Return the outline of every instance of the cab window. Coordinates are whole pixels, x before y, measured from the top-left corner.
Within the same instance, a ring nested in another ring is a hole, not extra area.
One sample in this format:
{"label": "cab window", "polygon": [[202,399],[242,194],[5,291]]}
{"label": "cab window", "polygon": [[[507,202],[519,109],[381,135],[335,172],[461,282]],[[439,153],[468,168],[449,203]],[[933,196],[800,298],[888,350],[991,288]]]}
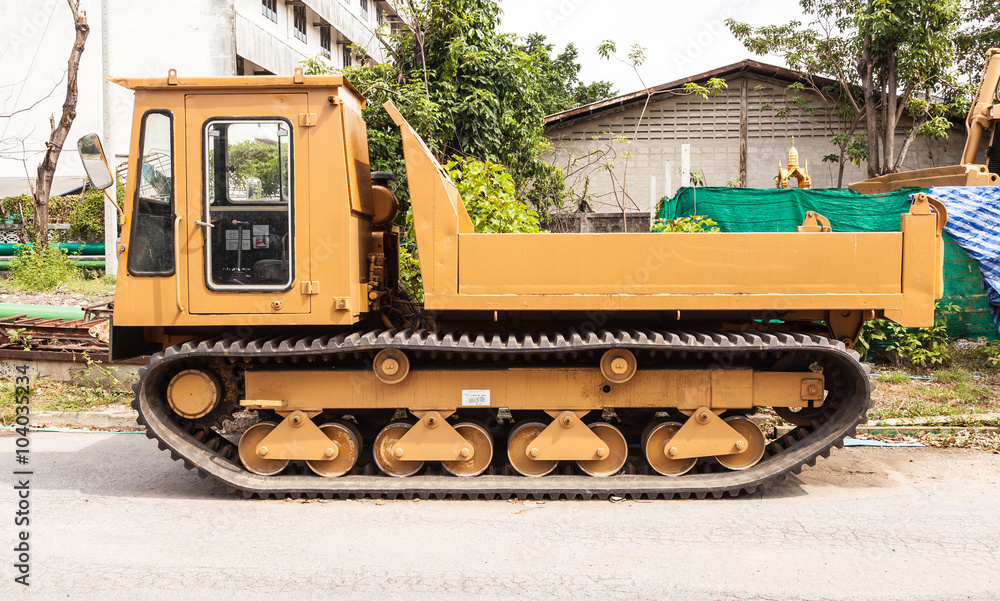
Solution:
{"label": "cab window", "polygon": [[140,146],[141,152],[138,162],[137,182],[133,207],[128,270],[134,276],[166,276],[174,274],[174,198],[172,113],[165,110],[151,110],[143,115],[140,133]]}
{"label": "cab window", "polygon": [[205,231],[206,276],[208,288],[221,291],[287,290],[293,281],[292,256],[293,242],[292,219],[293,193],[291,179],[292,158],[291,124],[282,118],[261,118],[257,119],[214,119],[206,122],[204,134],[205,153],[204,218],[201,225]]}

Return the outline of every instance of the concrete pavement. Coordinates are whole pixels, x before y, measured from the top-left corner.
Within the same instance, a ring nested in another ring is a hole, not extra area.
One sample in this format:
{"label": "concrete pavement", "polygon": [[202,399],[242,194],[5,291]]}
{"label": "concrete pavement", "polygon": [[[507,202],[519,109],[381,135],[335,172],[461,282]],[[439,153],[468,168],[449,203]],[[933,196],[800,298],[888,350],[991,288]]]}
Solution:
{"label": "concrete pavement", "polygon": [[[1000,592],[1000,455],[947,449],[844,449],[778,488],[740,499],[665,502],[249,501],[230,496],[176,463],[142,435],[33,433],[31,437],[31,587],[14,584],[14,551],[0,552],[3,565],[0,599],[276,599],[458,599],[801,600],[898,600],[996,599]],[[0,471],[10,483],[0,489],[0,519],[6,550],[15,542],[14,436],[0,434]]]}

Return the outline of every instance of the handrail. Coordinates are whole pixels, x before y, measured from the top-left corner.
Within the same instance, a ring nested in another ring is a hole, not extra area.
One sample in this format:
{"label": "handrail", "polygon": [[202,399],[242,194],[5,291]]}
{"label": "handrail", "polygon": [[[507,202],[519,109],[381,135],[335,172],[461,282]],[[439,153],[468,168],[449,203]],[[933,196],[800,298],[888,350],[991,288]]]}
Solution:
{"label": "handrail", "polygon": [[183,219],[182,215],[177,215],[174,222],[175,254],[175,264],[174,269],[176,280],[176,303],[179,311],[184,312],[184,307],[181,298],[181,271],[179,267],[180,261],[180,223]]}

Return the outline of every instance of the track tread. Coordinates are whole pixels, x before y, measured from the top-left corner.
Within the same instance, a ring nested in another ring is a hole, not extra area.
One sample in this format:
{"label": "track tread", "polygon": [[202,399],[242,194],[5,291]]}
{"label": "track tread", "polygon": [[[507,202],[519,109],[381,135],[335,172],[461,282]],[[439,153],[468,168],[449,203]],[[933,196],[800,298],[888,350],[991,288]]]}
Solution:
{"label": "track tread", "polygon": [[[203,478],[211,476],[231,492],[237,491],[247,498],[319,498],[594,499],[606,500],[614,496],[636,499],[719,498],[759,492],[829,455],[832,448],[843,446],[843,438],[854,433],[857,424],[864,418],[870,402],[869,366],[858,363],[858,355],[838,342],[816,335],[761,332],[710,332],[612,329],[593,332],[540,333],[521,336],[415,331],[394,329],[319,336],[267,337],[245,340],[226,335],[180,343],[153,356],[149,364],[140,370],[140,380],[133,387],[137,397],[131,405],[139,412],[138,423],[146,428],[146,436],[157,441],[159,447]],[[820,354],[838,362],[853,389],[846,399],[838,399],[839,409],[810,427],[799,427],[767,445],[766,461],[742,472],[700,472],[677,478],[629,475],[627,471],[609,478],[595,479],[588,476],[550,476],[539,480],[514,476],[482,476],[468,480],[436,475],[399,479],[364,475],[327,479],[306,475],[264,477],[248,473],[222,453],[197,440],[183,425],[172,420],[163,400],[150,392],[169,366],[184,359],[225,358],[232,362],[346,356],[376,352],[388,346],[419,353],[464,353],[479,358],[504,355],[551,356],[619,347],[642,351],[705,354],[743,354],[773,352]],[[834,431],[824,432],[821,445],[811,439],[832,424]],[[775,472],[761,468],[764,464],[786,464]]]}

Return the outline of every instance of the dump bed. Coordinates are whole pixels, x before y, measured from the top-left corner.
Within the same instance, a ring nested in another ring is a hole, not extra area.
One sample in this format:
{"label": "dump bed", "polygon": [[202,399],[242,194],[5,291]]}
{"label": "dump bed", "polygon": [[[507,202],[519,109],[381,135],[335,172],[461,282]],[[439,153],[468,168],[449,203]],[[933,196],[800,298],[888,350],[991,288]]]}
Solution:
{"label": "dump bed", "polygon": [[401,129],[427,309],[435,311],[793,311],[872,310],[905,326],[922,327],[933,325],[934,301],[942,295],[943,226],[947,216],[940,204],[919,194],[908,215],[902,215],[900,232],[864,233],[838,233],[806,227],[795,233],[476,234],[456,188],[418,135],[390,102],[385,106]]}

